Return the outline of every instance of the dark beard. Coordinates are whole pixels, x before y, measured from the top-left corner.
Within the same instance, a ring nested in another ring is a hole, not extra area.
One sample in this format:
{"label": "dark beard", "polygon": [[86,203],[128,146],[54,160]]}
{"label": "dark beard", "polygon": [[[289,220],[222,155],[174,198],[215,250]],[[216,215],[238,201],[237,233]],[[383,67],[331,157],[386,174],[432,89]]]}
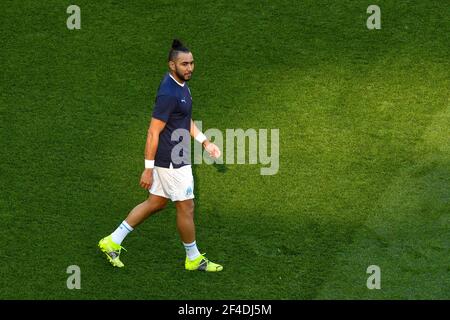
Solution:
{"label": "dark beard", "polygon": [[185,78],[183,74],[179,73],[177,69],[176,71],[175,71],[178,77],[184,81],[189,81],[190,79],[191,78],[187,79]]}

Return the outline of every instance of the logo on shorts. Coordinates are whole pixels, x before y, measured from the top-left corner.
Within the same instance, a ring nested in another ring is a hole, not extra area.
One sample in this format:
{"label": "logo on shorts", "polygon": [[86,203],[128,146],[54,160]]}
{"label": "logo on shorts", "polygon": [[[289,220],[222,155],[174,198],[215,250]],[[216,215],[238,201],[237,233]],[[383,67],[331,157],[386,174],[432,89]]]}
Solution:
{"label": "logo on shorts", "polygon": [[189,186],[186,191],[186,197],[191,195],[192,193],[192,188],[193,187]]}

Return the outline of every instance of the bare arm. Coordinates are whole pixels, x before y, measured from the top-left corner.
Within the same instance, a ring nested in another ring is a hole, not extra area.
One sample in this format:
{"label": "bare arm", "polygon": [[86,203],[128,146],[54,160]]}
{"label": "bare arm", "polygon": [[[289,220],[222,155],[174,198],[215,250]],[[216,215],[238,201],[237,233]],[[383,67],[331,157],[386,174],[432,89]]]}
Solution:
{"label": "bare arm", "polygon": [[[166,123],[162,121],[155,118],[152,118],[148,129],[146,142],[144,154],[146,160],[154,160],[159,142],[159,136],[161,132],[165,127]],[[146,168],[141,176],[140,185],[145,189],[149,189],[151,186],[153,181],[152,176],[153,169]]]}
{"label": "bare arm", "polygon": [[[215,144],[210,142],[206,137],[203,138],[205,139],[202,143],[202,145],[205,149],[210,155],[211,157],[216,158],[220,157],[221,152],[220,151],[220,150]],[[200,130],[197,127],[192,119],[191,118],[190,134],[193,138],[197,140],[197,136],[199,133],[202,134]]]}
{"label": "bare arm", "polygon": [[[195,139],[197,137],[198,133],[200,133],[201,132],[195,124],[195,123],[191,118],[190,135]],[[205,147],[211,142],[207,139],[201,144]]]}
{"label": "bare arm", "polygon": [[152,118],[147,134],[147,138],[145,148],[145,159],[150,160],[154,160],[159,142],[159,136],[161,132],[164,128],[166,124],[166,123],[158,119],[154,118]]}

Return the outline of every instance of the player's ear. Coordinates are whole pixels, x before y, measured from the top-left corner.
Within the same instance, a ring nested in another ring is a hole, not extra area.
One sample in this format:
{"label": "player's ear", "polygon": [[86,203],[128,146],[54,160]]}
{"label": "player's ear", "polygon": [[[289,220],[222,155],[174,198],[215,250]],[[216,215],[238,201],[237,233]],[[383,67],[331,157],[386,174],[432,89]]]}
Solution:
{"label": "player's ear", "polygon": [[176,70],[175,66],[175,62],[174,61],[170,61],[168,62],[169,68],[171,71],[175,71]]}

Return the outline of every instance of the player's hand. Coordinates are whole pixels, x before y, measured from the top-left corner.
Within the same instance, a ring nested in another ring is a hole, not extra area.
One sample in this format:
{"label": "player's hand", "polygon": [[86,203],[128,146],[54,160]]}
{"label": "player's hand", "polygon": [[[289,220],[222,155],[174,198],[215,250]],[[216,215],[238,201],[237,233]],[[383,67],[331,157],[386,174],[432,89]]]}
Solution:
{"label": "player's hand", "polygon": [[153,181],[153,169],[145,169],[141,175],[140,184],[141,187],[148,190],[151,186]]}
{"label": "player's hand", "polygon": [[221,153],[220,149],[213,143],[209,142],[206,144],[205,145],[205,149],[209,154],[212,158],[216,158],[216,159],[220,157]]}

